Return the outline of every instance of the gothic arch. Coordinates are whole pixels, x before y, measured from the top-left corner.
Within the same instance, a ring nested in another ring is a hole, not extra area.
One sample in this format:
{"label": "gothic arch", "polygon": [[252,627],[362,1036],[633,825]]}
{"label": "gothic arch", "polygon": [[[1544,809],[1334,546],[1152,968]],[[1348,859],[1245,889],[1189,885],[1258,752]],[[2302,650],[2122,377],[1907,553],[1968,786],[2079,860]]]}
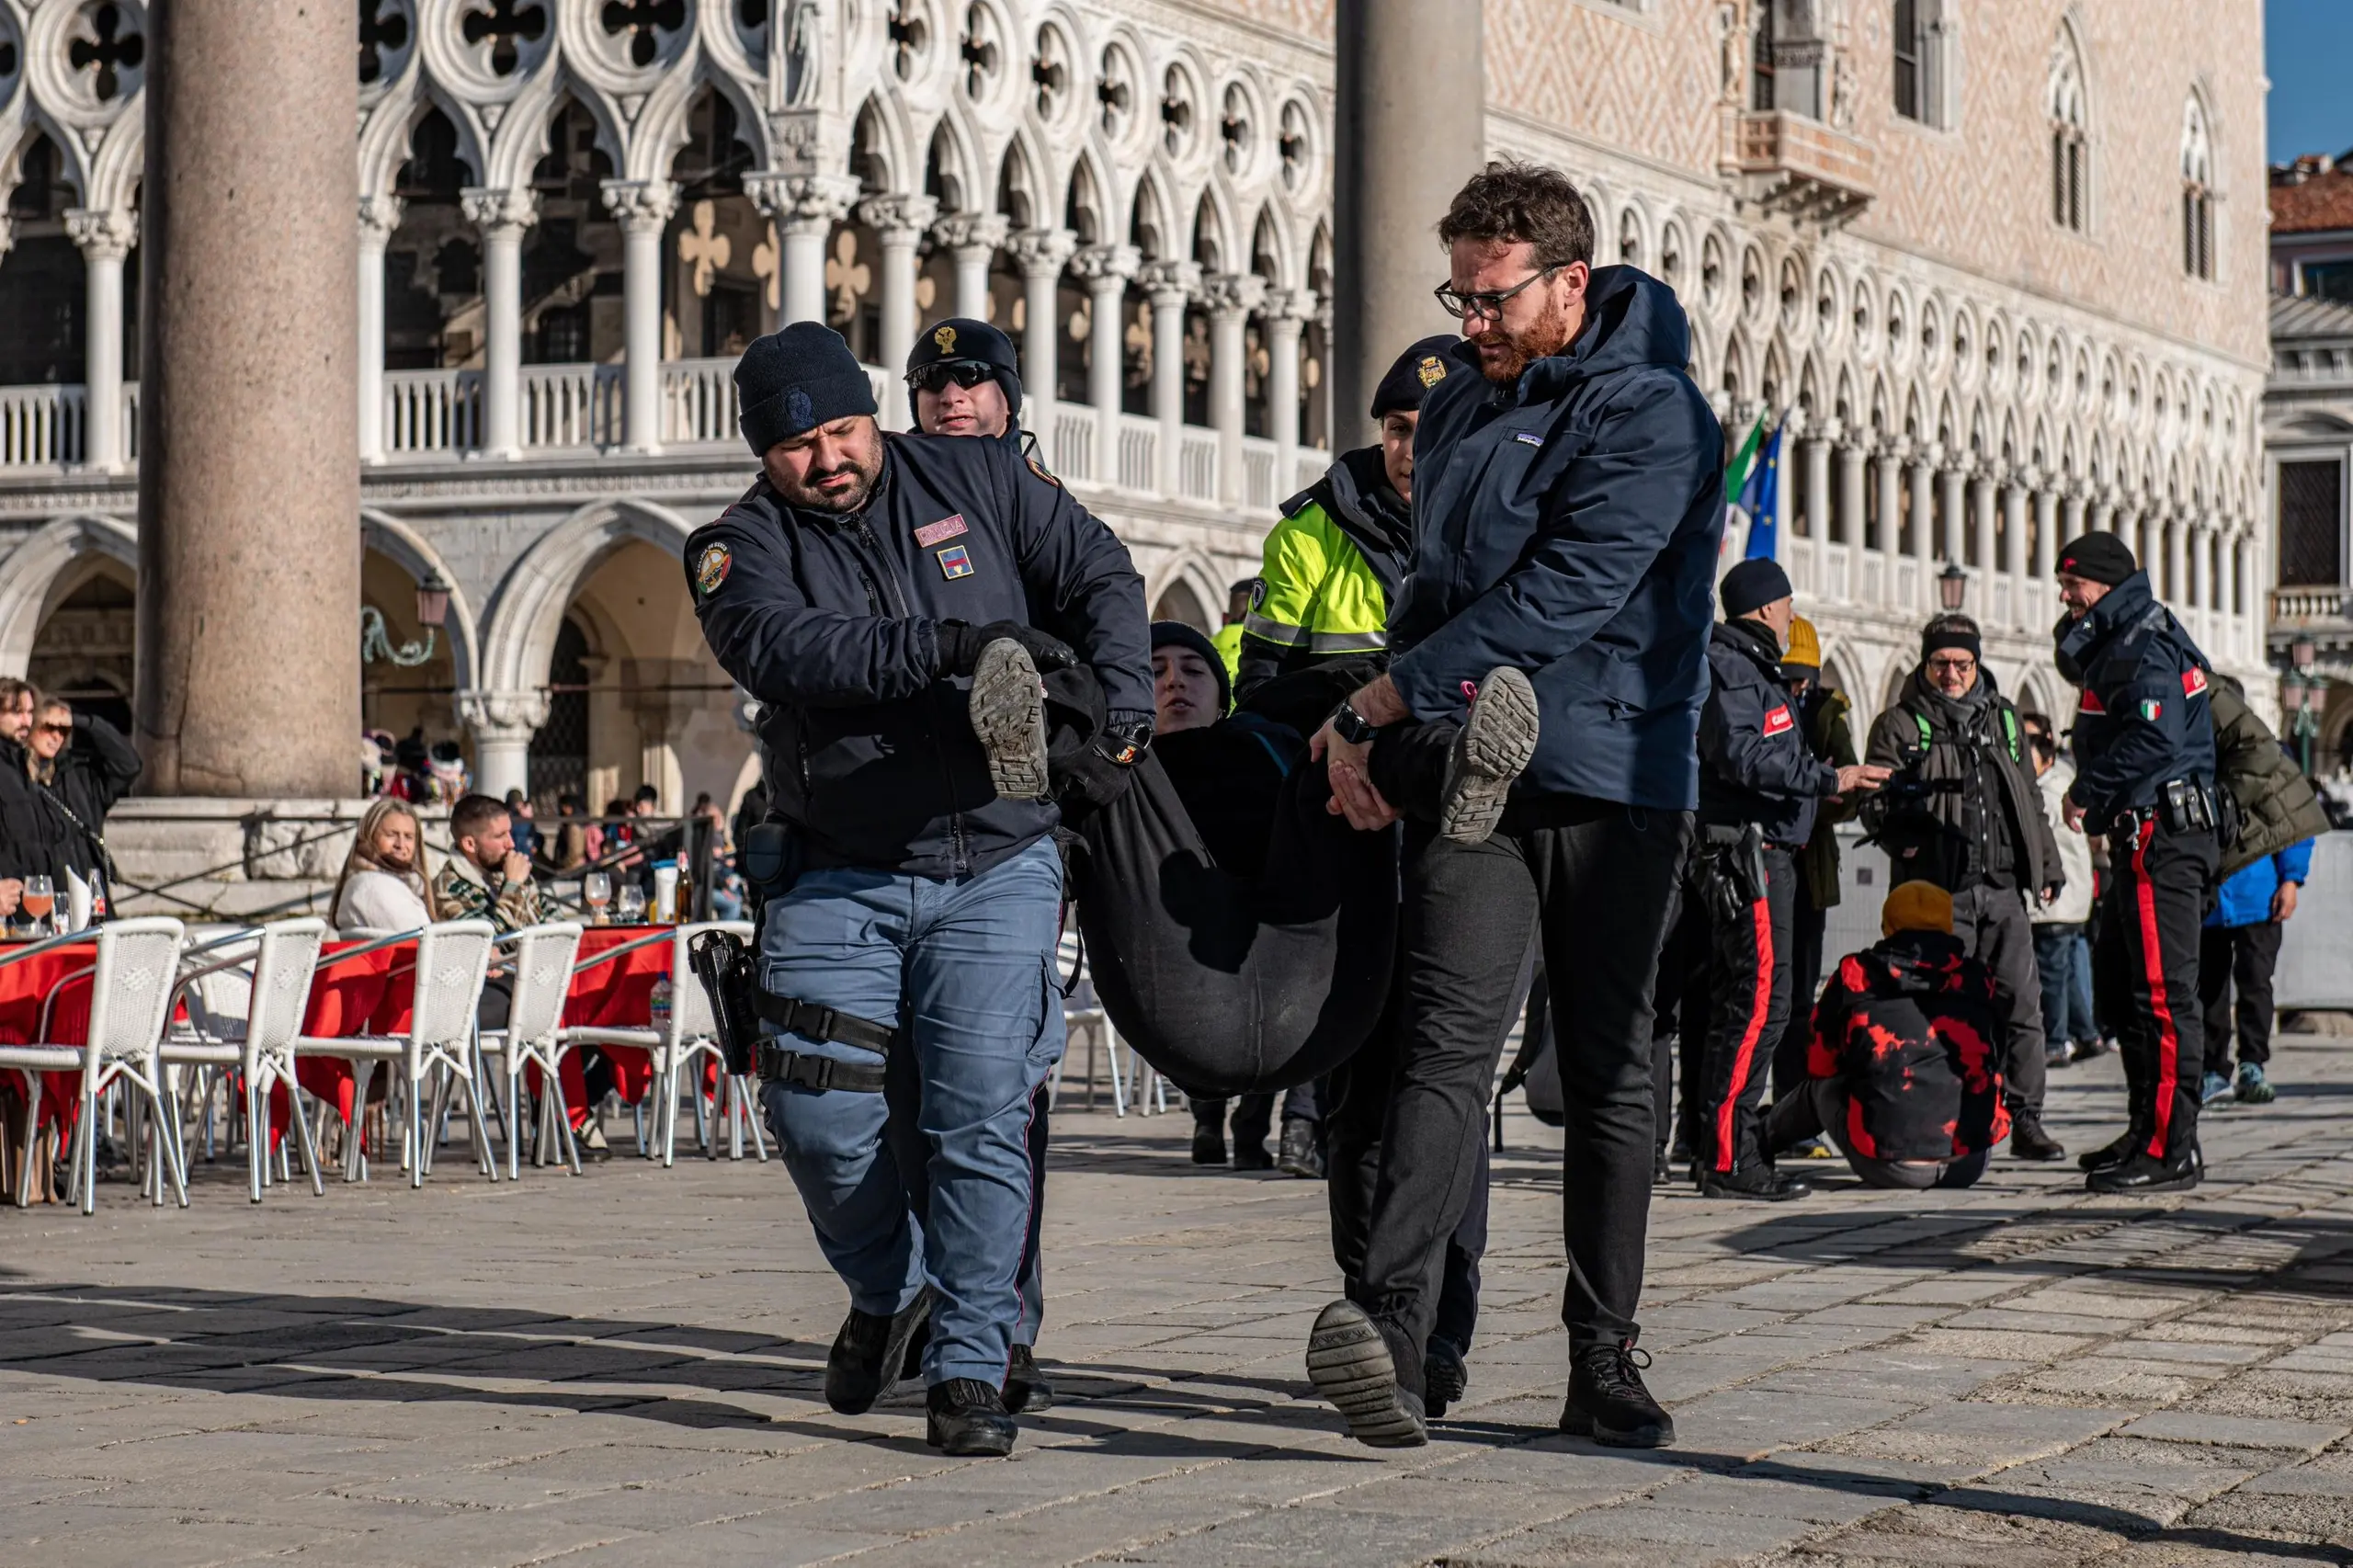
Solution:
{"label": "gothic arch", "polygon": [[676,559],[695,525],[665,507],[636,499],[602,500],[584,506],[534,541],[506,573],[492,598],[481,641],[482,687],[495,691],[529,691],[540,688],[565,610],[582,585],[609,551],[632,539],[643,541]]}
{"label": "gothic arch", "polygon": [[136,536],[131,524],[100,514],[81,514],[55,519],[23,539],[8,555],[0,559],[0,672],[21,677],[26,670],[52,586],[71,566],[92,554],[104,555],[136,572]]}
{"label": "gothic arch", "polygon": [[434,574],[449,585],[449,598],[442,633],[451,659],[454,683],[460,691],[476,686],[480,662],[476,611],[456,573],[426,538],[401,519],[375,508],[363,507],[359,516],[362,547],[387,558],[420,582]]}
{"label": "gothic arch", "polygon": [[[1204,553],[1189,547],[1174,552],[1147,576],[1145,603],[1155,608],[1169,589],[1181,585],[1196,598],[1212,621],[1226,604],[1230,584],[1221,576],[1214,562]],[[1203,630],[1215,631],[1214,625]]]}

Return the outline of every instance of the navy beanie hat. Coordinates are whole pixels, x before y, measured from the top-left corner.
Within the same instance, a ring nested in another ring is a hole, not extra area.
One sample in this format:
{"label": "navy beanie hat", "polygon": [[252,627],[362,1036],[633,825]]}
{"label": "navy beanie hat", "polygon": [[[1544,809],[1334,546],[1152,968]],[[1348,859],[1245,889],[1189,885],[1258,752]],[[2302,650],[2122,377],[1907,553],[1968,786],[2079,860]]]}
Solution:
{"label": "navy beanie hat", "polygon": [[1783,569],[1768,557],[1745,560],[1727,572],[1720,585],[1719,595],[1723,612],[1727,619],[1746,615],[1764,606],[1792,596],[1792,587]]}
{"label": "navy beanie hat", "polygon": [[1013,437],[1021,406],[1022,390],[1015,345],[1006,334],[986,322],[959,317],[944,320],[919,335],[905,364],[910,424],[919,426],[913,378],[918,370],[940,362],[966,361],[987,365],[1006,396],[1008,412],[1007,437]]}
{"label": "navy beanie hat", "polygon": [[743,353],[733,372],[740,407],[739,425],[755,456],[762,456],[775,444],[832,421],[856,415],[875,415],[878,410],[869,376],[841,335],[821,324],[803,321],[756,340]]}
{"label": "navy beanie hat", "polygon": [[1467,369],[1458,356],[1467,340],[1456,334],[1441,334],[1423,338],[1409,347],[1391,366],[1375,388],[1370,415],[1376,421],[1392,411],[1417,411],[1427,392],[1449,376]]}
{"label": "navy beanie hat", "polygon": [[1231,679],[1223,657],[1211,638],[1189,624],[1172,620],[1159,620],[1152,623],[1150,629],[1151,648],[1154,651],[1173,644],[1197,653],[1209,666],[1218,685],[1220,714],[1230,711],[1233,699]]}
{"label": "navy beanie hat", "polygon": [[2057,572],[2113,586],[2122,583],[2139,569],[2133,552],[2116,534],[2106,532],[2089,532],[2065,543],[2058,552]]}

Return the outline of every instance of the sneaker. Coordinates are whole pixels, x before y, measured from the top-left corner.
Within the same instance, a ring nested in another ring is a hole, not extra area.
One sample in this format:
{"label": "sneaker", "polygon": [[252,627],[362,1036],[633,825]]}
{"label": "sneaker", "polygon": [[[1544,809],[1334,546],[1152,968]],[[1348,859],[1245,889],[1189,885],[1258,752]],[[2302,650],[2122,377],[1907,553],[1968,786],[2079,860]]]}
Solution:
{"label": "sneaker", "polygon": [[2202,1163],[2194,1145],[2162,1160],[2141,1150],[2124,1161],[2092,1171],[2087,1177],[2086,1189],[2096,1194],[2135,1194],[2187,1190],[2197,1187],[2202,1176]]}
{"label": "sneaker", "polygon": [[574,1142],[583,1160],[598,1162],[609,1161],[611,1153],[600,1123],[593,1118],[585,1128],[575,1131]]}
{"label": "sneaker", "polygon": [[2071,1066],[2078,1059],[2073,1048],[2063,1043],[2046,1048],[2045,1063],[2047,1070],[2055,1070]]}
{"label": "sneaker", "polygon": [[1426,1347],[1424,1372],[1426,1416],[1432,1421],[1443,1417],[1451,1404],[1461,1400],[1467,1391],[1468,1378],[1467,1367],[1461,1354],[1447,1341],[1434,1337]]}
{"label": "sneaker", "polygon": [[851,1309],[828,1354],[825,1377],[825,1397],[830,1407],[839,1414],[862,1415],[895,1382],[904,1363],[907,1346],[919,1328],[928,1324],[935,1291],[926,1284],[907,1307],[888,1317]]}
{"label": "sneaker", "polygon": [[2048,1162],[2064,1157],[2065,1147],[2044,1131],[2038,1118],[2029,1113],[2021,1112],[2013,1118],[2010,1148],[2013,1157],[2032,1162]]}
{"label": "sneaker", "polygon": [[1439,833],[1448,839],[1463,844],[1482,844],[1493,834],[1502,815],[1510,787],[1532,758],[1539,737],[1539,712],[1531,684],[1522,671],[1504,665],[1492,671],[1472,699],[1468,719],[1454,742],[1449,756],[1440,802]]}
{"label": "sneaker", "polygon": [[1306,1357],[1306,1369],[1318,1392],[1340,1410],[1356,1439],[1377,1448],[1416,1447],[1427,1443],[1427,1419],[1422,1401],[1399,1385],[1393,1357],[1379,1327],[1355,1302],[1344,1300],[1333,1301],[1318,1315]]}
{"label": "sneaker", "polygon": [[1192,1142],[1191,1161],[1198,1165],[1222,1165],[1227,1164],[1228,1154],[1222,1127],[1197,1123]]}
{"label": "sneaker", "polygon": [[1302,1119],[1290,1119],[1283,1121],[1279,1151],[1276,1162],[1276,1168],[1293,1176],[1313,1179],[1321,1178],[1324,1174],[1323,1159],[1317,1147],[1314,1124]]}
{"label": "sneaker", "polygon": [[1698,1174],[1697,1184],[1701,1197],[1711,1199],[1729,1199],[1769,1202],[1788,1201],[1811,1195],[1811,1183],[1796,1174],[1780,1172],[1771,1165],[1758,1163],[1723,1172],[1703,1167]]}
{"label": "sneaker", "polygon": [[2233,1079],[2220,1073],[2209,1071],[2202,1075],[2200,1089],[2200,1105],[2211,1105],[2232,1095],[2234,1088]]}
{"label": "sneaker", "polygon": [[1018,1429],[995,1387],[973,1379],[954,1379],[929,1388],[926,1398],[926,1444],[954,1457],[1000,1457],[1012,1451]]}
{"label": "sneaker", "polygon": [[1056,1401],[1055,1389],[1037,1364],[1032,1347],[1017,1344],[1011,1347],[1003,1396],[1004,1408],[1014,1414],[1036,1414],[1051,1409]]}
{"label": "sneaker", "polygon": [[999,799],[1040,800],[1048,794],[1048,750],[1042,687],[1032,655],[1019,643],[1006,637],[989,642],[977,661],[968,699],[969,721],[986,755],[992,783]]}
{"label": "sneaker", "polygon": [[2117,1049],[2113,1038],[2097,1038],[2075,1042],[2073,1051],[2073,1059],[2077,1062],[2086,1061],[2109,1052]]}
{"label": "sneaker", "polygon": [[1652,1363],[1647,1354],[1627,1344],[1592,1343],[1574,1348],[1572,1381],[1558,1426],[1563,1432],[1587,1437],[1605,1446],[1656,1449],[1672,1445],[1676,1436],[1673,1419],[1653,1398],[1639,1374]]}
{"label": "sneaker", "polygon": [[2094,1172],[2125,1162],[2141,1144],[2147,1142],[2148,1133],[2137,1125],[2130,1127],[2110,1143],[2079,1156],[2077,1161],[2079,1167],[2086,1172]]}
{"label": "sneaker", "polygon": [[2247,1061],[2239,1064],[2234,1091],[2237,1101],[2249,1104],[2268,1104],[2274,1101],[2277,1091],[2268,1084],[2263,1064]]}

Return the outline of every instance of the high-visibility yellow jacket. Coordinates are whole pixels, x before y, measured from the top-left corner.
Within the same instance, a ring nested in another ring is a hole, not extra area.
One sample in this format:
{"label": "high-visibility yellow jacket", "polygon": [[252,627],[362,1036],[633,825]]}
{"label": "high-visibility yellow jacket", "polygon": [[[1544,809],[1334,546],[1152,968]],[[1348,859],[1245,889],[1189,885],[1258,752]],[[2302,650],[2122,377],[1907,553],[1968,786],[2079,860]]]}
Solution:
{"label": "high-visibility yellow jacket", "polygon": [[1389,611],[1411,562],[1411,507],[1389,486],[1376,446],[1344,454],[1317,483],[1283,505],[1283,516],[1265,540],[1260,586],[1244,625],[1237,696],[1245,697],[1269,679],[1339,658],[1385,655]]}

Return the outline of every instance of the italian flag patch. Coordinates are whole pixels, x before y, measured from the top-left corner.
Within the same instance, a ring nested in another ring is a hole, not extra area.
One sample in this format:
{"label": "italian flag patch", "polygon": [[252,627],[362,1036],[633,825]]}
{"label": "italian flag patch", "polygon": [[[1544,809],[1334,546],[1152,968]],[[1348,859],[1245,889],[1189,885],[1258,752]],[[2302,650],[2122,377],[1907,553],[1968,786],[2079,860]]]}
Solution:
{"label": "italian flag patch", "polygon": [[2162,703],[2156,699],[2144,699],[2139,705],[2139,714],[2143,721],[2154,723],[2159,721],[2162,710]]}

